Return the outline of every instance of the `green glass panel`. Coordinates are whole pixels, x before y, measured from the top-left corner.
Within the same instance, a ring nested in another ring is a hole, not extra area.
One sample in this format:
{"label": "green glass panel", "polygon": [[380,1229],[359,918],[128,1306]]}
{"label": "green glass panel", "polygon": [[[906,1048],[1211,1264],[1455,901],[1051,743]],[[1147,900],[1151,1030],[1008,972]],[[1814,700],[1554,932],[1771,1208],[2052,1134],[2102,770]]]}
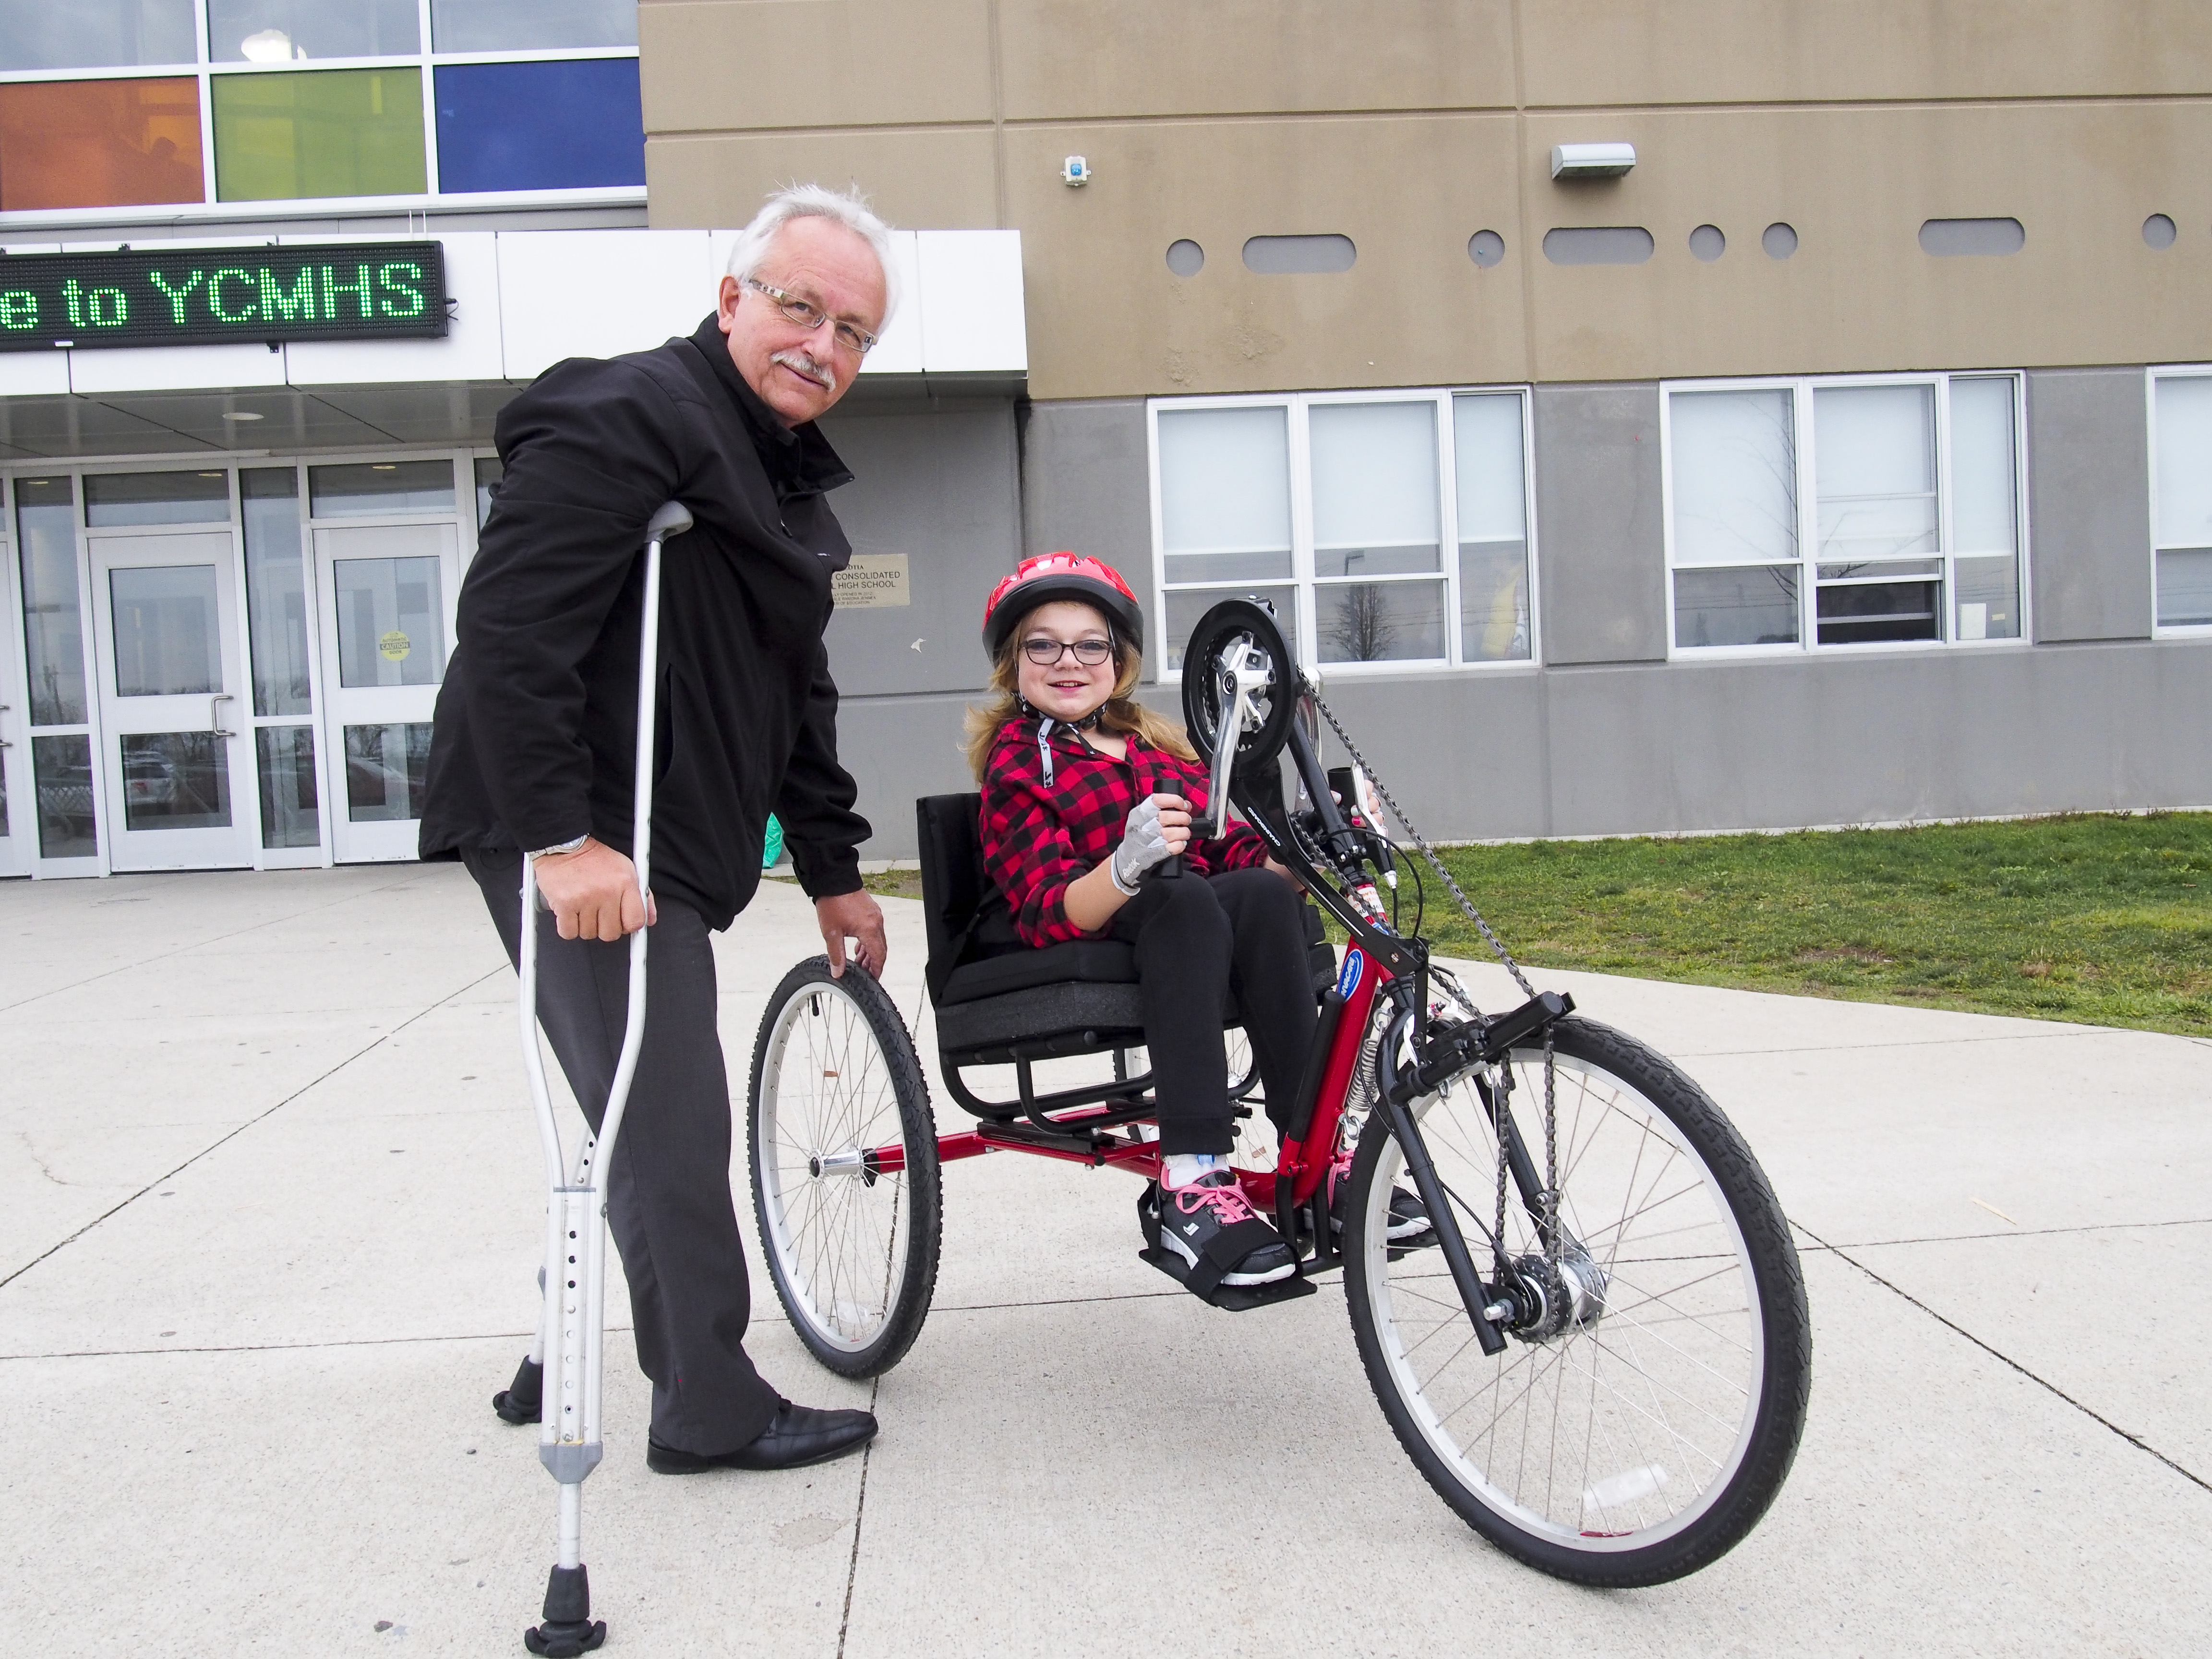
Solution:
{"label": "green glass panel", "polygon": [[428,189],[420,70],[411,68],[217,76],[212,82],[218,198],[224,201],[419,194]]}

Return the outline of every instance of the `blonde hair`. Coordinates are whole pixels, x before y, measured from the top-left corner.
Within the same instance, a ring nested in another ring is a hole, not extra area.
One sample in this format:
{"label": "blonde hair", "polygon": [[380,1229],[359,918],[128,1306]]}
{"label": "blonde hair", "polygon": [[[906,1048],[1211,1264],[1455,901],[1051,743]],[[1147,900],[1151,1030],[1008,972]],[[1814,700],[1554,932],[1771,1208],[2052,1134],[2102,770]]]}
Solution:
{"label": "blonde hair", "polygon": [[[1099,728],[1108,732],[1136,737],[1146,745],[1189,762],[1198,758],[1181,724],[1166,719],[1134,701],[1130,695],[1143,676],[1143,654],[1130,643],[1116,635],[1114,643],[1118,671],[1114,690],[1097,712]],[[1018,690],[1022,630],[1016,629],[1000,648],[989,682],[991,702],[980,707],[971,705],[966,713],[967,753],[971,769],[979,781],[983,779],[988,758],[1006,726],[1029,713]]]}

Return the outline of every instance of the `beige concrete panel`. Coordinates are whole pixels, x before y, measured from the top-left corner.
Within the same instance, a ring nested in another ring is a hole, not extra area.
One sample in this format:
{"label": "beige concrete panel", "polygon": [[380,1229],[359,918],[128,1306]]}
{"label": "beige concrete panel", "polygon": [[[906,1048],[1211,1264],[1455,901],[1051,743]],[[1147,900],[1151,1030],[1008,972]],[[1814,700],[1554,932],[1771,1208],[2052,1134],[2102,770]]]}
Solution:
{"label": "beige concrete panel", "polygon": [[640,58],[647,133],[990,120],[993,117],[988,0],[683,0],[639,7]]}
{"label": "beige concrete panel", "polygon": [[[1521,246],[1530,264],[1535,376],[1545,380],[2142,362],[2212,355],[2212,317],[2201,301],[2212,259],[2212,188],[2195,161],[2212,142],[2212,108],[2199,104],[2095,104],[1875,109],[1645,112],[1610,117],[1601,134],[1583,117],[1530,115],[1522,163],[1529,213]],[[1653,258],[1638,266],[1555,266],[1539,250],[1549,227],[1643,225],[1657,240]],[[1932,258],[1918,247],[1918,228],[1929,217],[2001,216],[2021,221],[2027,245],[2011,257]],[[1592,136],[1630,140],[1639,149],[1636,171],[1620,181],[1561,186],[1548,180],[1549,146]],[[1727,234],[1726,255],[1708,265],[1690,254],[1687,233],[1707,222]],[[2185,228],[2176,247],[2154,252],[2142,240],[2142,221],[2162,211]],[[1795,258],[1776,262],[1760,251],[1761,231],[1780,220],[1801,237]]]}
{"label": "beige concrete panel", "polygon": [[[1030,395],[1040,399],[1519,380],[1525,373],[1519,273],[1513,259],[1484,271],[1467,256],[1468,237],[1487,226],[1514,240],[1513,118],[1468,116],[1011,129],[1006,135],[1009,213],[1022,231],[1030,319]],[[1256,276],[1243,267],[1240,250],[1253,235],[1334,233],[1351,237],[1359,251],[1356,268],[1340,275]],[[1177,279],[1164,262],[1169,244],[1186,237],[1202,245],[1206,262],[1197,276]],[[1099,171],[1095,184],[1073,191],[1059,181],[1061,156],[1083,153]]]}
{"label": "beige concrete panel", "polygon": [[1183,0],[1130,0],[1103,6],[1092,0],[1001,0],[1000,26],[1007,119],[1063,119],[1165,115],[1510,106],[1515,100],[1510,0],[1220,0],[1198,6]]}
{"label": "beige concrete panel", "polygon": [[1527,98],[1530,106],[2198,94],[2212,91],[2212,13],[2197,0],[2142,0],[2125,5],[2085,5],[2071,0],[1551,0],[1522,8]]}
{"label": "beige concrete panel", "polygon": [[651,219],[654,228],[735,226],[748,222],[770,191],[796,179],[842,186],[854,183],[868,194],[878,211],[896,227],[940,229],[992,228],[998,225],[992,131],[979,128],[889,131],[726,135],[651,139],[646,147]]}

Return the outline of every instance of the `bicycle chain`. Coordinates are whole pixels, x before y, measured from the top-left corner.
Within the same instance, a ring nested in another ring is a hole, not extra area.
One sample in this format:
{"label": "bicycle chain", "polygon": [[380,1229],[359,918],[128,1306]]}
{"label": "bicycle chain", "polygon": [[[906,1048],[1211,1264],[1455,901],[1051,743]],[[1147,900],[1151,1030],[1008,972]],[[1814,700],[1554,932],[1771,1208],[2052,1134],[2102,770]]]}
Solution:
{"label": "bicycle chain", "polygon": [[1501,961],[1525,996],[1532,999],[1537,994],[1518,963],[1393,797],[1309,680],[1300,675],[1300,686],[1391,812]]}
{"label": "bicycle chain", "polygon": [[[1533,1000],[1537,994],[1519,964],[1399,805],[1310,680],[1300,672],[1299,690],[1311,702],[1400,825],[1498,957],[1523,994]],[[1548,1024],[1544,1027],[1545,1133],[1547,1154],[1546,1184],[1540,1201],[1543,1252],[1548,1270],[1547,1295],[1559,1295],[1561,1251],[1558,1223],[1555,1067],[1552,1030]],[[1510,1085],[1504,1091],[1493,1088],[1498,1146],[1498,1226],[1494,1245],[1503,1268],[1508,1155],[1502,1127],[1509,1110]],[[1510,1055],[1499,1070],[1510,1073]]]}

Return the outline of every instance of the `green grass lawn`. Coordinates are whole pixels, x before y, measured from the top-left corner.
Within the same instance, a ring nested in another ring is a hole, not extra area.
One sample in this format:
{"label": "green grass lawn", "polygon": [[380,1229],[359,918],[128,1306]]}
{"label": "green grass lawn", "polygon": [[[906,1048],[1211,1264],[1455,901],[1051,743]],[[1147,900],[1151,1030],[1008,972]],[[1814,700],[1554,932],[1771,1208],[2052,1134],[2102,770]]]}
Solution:
{"label": "green grass lawn", "polygon": [[[2212,1036],[2212,813],[2160,813],[2133,817],[2096,815],[1906,829],[1455,848],[1442,856],[1515,954],[1531,964],[1795,994],[1899,1003]],[[1490,951],[1430,873],[1426,928],[1441,951],[1488,961]]]}

